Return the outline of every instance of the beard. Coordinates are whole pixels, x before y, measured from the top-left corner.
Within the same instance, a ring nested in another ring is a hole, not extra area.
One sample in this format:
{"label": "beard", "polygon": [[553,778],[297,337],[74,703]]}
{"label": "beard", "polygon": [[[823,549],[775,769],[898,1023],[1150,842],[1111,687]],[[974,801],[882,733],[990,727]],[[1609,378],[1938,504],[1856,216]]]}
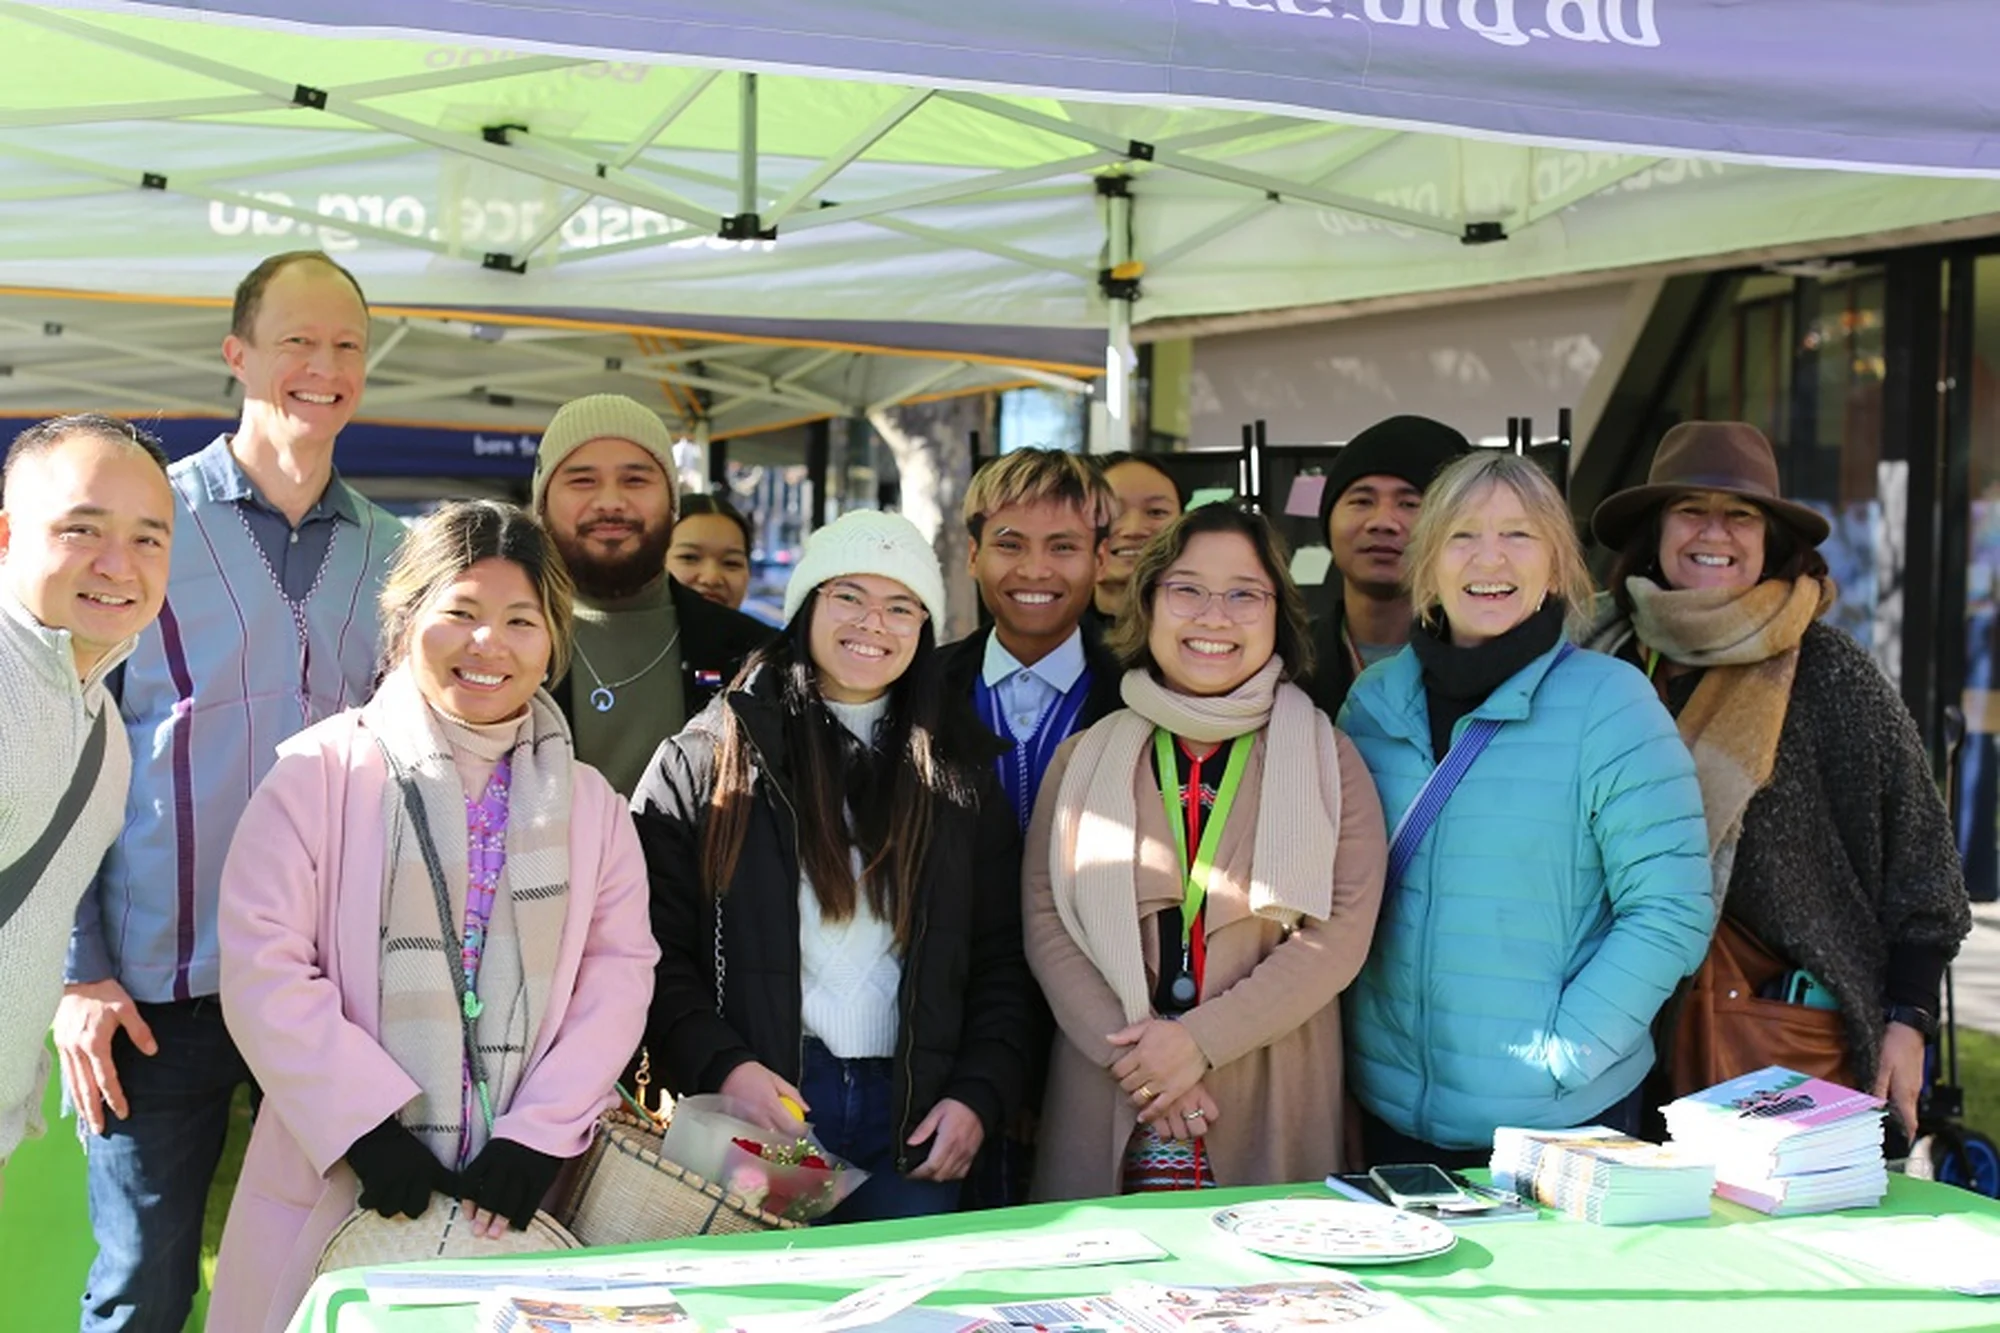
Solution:
{"label": "beard", "polygon": [[633,596],[657,578],[665,576],[665,558],[672,540],[672,522],[668,521],[641,530],[636,548],[623,554],[607,556],[596,554],[584,538],[602,522],[583,526],[574,537],[550,534],[574,581],[579,597],[592,602],[614,601]]}

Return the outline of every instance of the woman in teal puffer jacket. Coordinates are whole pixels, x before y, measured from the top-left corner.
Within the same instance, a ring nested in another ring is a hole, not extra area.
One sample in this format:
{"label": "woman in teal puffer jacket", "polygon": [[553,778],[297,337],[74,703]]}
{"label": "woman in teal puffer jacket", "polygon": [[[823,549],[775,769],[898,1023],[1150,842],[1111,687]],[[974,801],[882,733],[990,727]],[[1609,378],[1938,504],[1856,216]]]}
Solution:
{"label": "woman in teal puffer jacket", "polygon": [[1412,538],[1408,567],[1419,622],[1409,647],[1360,676],[1339,718],[1375,778],[1391,828],[1398,827],[1441,758],[1472,735],[1492,733],[1397,877],[1393,864],[1372,951],[1346,1002],[1350,1088],[1361,1106],[1363,1149],[1370,1163],[1432,1159],[1446,1165],[1484,1164],[1497,1125],[1557,1128],[1594,1123],[1637,1129],[1640,1086],[1655,1057],[1649,1028],[1660,1005],[1702,959],[1713,923],[1703,804],[1688,752],[1644,676],[1626,664],[1566,644],[1564,614],[1588,611],[1591,587],[1564,502],[1536,465],[1510,454],[1480,451],[1448,467],[1434,483]]}

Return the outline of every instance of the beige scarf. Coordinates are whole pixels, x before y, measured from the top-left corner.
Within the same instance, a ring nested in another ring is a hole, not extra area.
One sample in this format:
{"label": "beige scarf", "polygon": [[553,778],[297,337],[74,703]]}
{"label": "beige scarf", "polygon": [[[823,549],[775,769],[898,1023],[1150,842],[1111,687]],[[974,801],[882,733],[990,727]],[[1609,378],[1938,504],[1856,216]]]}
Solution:
{"label": "beige scarf", "polygon": [[1726,892],[1747,804],[1769,781],[1797,667],[1800,641],[1807,627],[1834,603],[1835,588],[1832,580],[1803,576],[1792,583],[1767,579],[1747,589],[1665,589],[1647,578],[1630,578],[1626,586],[1634,604],[1633,627],[1640,642],[1674,663],[1704,669],[1705,674],[1677,719],[1679,731],[1693,756],[1702,793],[1711,849],[1713,900],[1719,912]]}
{"label": "beige scarf", "polygon": [[[1170,691],[1141,669],[1126,673],[1120,690],[1127,707],[1087,730],[1077,743],[1059,789],[1050,842],[1050,870],[1054,902],[1064,927],[1109,983],[1131,1023],[1152,1013],[1137,918],[1135,836],[1139,792],[1155,789],[1149,778],[1136,777],[1157,727],[1200,744],[1218,743],[1262,729],[1265,735],[1261,798],[1255,817],[1249,905],[1254,913],[1290,925],[1302,915],[1325,921],[1332,910],[1332,873],[1340,821],[1339,763],[1334,734],[1302,689],[1279,680],[1282,664],[1276,658],[1229,695],[1201,698]],[[1074,846],[1075,856],[1067,859],[1061,849]]]}
{"label": "beige scarf", "polygon": [[[399,1117],[447,1166],[460,1167],[483,1147],[488,1131],[475,1094],[472,1124],[464,1124],[464,1039],[457,985],[469,876],[467,797],[440,719],[426,703],[406,662],[388,675],[363,712],[364,722],[392,764],[382,811],[386,826],[380,976],[380,1039],[384,1048],[422,1089]],[[545,691],[537,691],[512,749],[505,859],[479,965],[475,1038],[486,1067],[489,1103],[496,1118],[509,1107],[546,1013],[568,909],[572,747],[568,726]],[[436,893],[398,781],[398,770],[416,787],[445,879],[452,939],[442,930]]]}

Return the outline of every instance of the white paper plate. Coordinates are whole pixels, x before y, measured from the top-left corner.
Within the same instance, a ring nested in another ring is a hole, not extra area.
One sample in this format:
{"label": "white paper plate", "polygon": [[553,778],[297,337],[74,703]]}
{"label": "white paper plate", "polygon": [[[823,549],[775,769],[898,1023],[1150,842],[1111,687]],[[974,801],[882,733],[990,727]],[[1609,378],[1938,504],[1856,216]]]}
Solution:
{"label": "white paper plate", "polygon": [[1309,1262],[1347,1265],[1390,1264],[1432,1257],[1451,1250],[1458,1236],[1441,1222],[1382,1205],[1330,1200],[1295,1199],[1257,1201],[1219,1210],[1212,1215],[1212,1224],[1245,1247],[1273,1257]]}

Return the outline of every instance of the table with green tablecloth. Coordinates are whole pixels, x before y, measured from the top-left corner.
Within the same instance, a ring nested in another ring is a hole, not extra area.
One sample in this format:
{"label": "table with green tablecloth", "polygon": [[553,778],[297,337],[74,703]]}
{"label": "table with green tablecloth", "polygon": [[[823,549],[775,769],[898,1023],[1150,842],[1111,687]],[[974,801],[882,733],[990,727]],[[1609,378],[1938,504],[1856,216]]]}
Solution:
{"label": "table with green tablecloth", "polygon": [[[2000,1328],[2000,1301],[1908,1286],[1796,1243],[1799,1228],[1862,1227],[1893,1217],[1957,1215],[1987,1234],[2000,1251],[2000,1204],[1952,1187],[1895,1177],[1883,1207],[1823,1217],[1774,1219],[1717,1200],[1707,1220],[1610,1228],[1556,1216],[1462,1228],[1456,1248],[1434,1259],[1350,1271],[1407,1299],[1445,1328],[1636,1333],[1779,1329],[1826,1333]],[[972,1273],[929,1296],[925,1304],[963,1306],[1033,1297],[1103,1293],[1132,1282],[1236,1283],[1308,1276],[1318,1270],[1249,1253],[1211,1227],[1210,1214],[1225,1204],[1260,1198],[1334,1197],[1320,1186],[1300,1186],[1141,1196],[782,1233],[702,1238],[576,1256],[766,1252],[797,1248],[889,1243],[991,1232],[1124,1228],[1142,1232],[1171,1254],[1167,1261],[1075,1269]],[[292,1333],[467,1333],[476,1323],[473,1307],[389,1308],[369,1302],[359,1269],[326,1275],[315,1285],[293,1322]],[[729,1317],[823,1305],[870,1284],[859,1278],[844,1286],[767,1286],[680,1292],[691,1314],[709,1328],[722,1326]]]}

